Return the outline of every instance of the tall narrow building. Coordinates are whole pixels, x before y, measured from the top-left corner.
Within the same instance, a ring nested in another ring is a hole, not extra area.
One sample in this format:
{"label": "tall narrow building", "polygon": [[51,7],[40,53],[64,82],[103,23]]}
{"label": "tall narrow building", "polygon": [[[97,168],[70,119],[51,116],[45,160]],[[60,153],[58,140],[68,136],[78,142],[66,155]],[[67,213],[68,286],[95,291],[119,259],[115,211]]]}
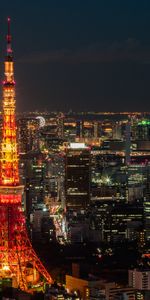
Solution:
{"label": "tall narrow building", "polygon": [[25,217],[22,208],[22,196],[24,191],[24,187],[20,185],[19,175],[17,143],[16,132],[15,107],[15,90],[14,71],[13,54],[11,45],[10,24],[10,18],[8,18],[7,49],[4,67],[5,65],[5,77],[3,83],[3,116],[2,139],[0,157],[0,236],[0,278],[4,279],[8,278],[12,281],[12,286],[28,291],[32,290],[33,285],[41,285],[45,281],[51,283],[52,281],[51,277],[44,267],[35,253],[27,234],[26,228]]}
{"label": "tall narrow building", "polygon": [[71,143],[67,149],[66,153],[65,180],[65,187],[66,203],[66,207],[69,209],[81,210],[86,209],[89,203],[90,199],[90,152],[88,147],[83,143]]}

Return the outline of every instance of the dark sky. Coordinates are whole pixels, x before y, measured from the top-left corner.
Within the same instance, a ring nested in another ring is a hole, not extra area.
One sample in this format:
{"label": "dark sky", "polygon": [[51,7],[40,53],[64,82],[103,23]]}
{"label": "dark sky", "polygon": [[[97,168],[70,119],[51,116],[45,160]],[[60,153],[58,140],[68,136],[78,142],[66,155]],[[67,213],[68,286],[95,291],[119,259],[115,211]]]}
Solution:
{"label": "dark sky", "polygon": [[[21,111],[28,110],[61,110],[65,111],[72,109],[77,111],[81,110],[100,111],[150,111],[150,1],[140,0],[67,0],[22,0],[6,1],[2,0],[0,4],[0,60],[3,61],[4,54],[6,27],[6,19],[9,15],[12,20],[11,24],[13,37],[13,45],[15,60],[15,76],[17,84],[17,109]],[[0,67],[0,77],[3,78],[3,66],[1,62]]]}

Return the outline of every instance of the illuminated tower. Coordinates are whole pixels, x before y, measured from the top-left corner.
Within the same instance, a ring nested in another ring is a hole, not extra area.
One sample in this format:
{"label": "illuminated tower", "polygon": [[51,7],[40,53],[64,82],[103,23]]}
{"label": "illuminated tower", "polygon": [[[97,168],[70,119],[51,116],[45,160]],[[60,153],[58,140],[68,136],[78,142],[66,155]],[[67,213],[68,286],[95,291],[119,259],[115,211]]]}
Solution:
{"label": "illuminated tower", "polygon": [[0,172],[0,279],[11,278],[13,286],[18,287],[29,292],[32,289],[33,285],[42,285],[44,281],[51,283],[52,281],[51,277],[42,264],[33,249],[27,234],[26,228],[25,217],[22,208],[22,198],[24,187],[20,185],[19,178],[18,161],[18,157],[16,135],[15,110],[15,90],[13,54],[11,46],[10,23],[10,18],[8,18],[7,50],[5,62],[5,78],[3,82],[3,120],[2,135],[1,150],[0,165],[1,163]]}

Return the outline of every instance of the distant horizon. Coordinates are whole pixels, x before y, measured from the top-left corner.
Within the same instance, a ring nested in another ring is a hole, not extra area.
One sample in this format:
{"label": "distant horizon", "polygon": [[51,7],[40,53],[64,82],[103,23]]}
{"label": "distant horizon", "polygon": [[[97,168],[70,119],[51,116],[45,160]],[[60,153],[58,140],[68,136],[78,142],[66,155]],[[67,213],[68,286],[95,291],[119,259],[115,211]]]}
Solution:
{"label": "distant horizon", "polygon": [[32,113],[36,114],[41,113],[47,114],[45,113],[61,113],[72,114],[76,113],[74,114],[99,114],[106,115],[113,114],[111,115],[120,114],[126,114],[124,115],[133,114],[150,114],[150,111],[145,112],[143,111],[77,111],[73,110],[69,111],[55,110],[34,110],[30,111],[20,111],[22,112],[16,111],[16,114],[28,113],[28,114]]}

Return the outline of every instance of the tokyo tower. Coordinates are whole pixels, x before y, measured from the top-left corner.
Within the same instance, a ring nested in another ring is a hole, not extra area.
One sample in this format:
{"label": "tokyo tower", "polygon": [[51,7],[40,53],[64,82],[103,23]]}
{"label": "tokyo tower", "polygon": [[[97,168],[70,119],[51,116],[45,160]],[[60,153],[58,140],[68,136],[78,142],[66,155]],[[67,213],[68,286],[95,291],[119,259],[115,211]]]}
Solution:
{"label": "tokyo tower", "polygon": [[2,136],[0,158],[0,279],[2,280],[8,278],[12,281],[12,286],[19,288],[26,291],[30,291],[35,287],[42,286],[45,282],[52,283],[52,279],[39,259],[33,249],[27,233],[24,213],[22,209],[22,196],[25,188],[20,183],[19,176],[18,159],[15,114],[15,92],[14,69],[13,54],[11,45],[10,24],[10,17],[7,20],[8,25],[7,42],[7,51],[4,65],[5,69],[5,77],[3,83],[3,100],[2,104],[3,108],[3,115]]}

